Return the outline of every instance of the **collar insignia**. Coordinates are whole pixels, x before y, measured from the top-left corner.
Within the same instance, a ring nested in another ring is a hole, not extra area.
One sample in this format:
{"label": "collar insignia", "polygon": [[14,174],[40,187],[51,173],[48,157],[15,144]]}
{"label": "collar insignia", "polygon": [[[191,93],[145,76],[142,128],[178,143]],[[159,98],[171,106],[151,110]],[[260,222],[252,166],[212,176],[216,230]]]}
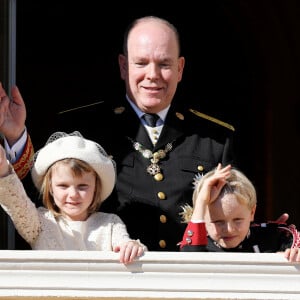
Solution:
{"label": "collar insignia", "polygon": [[183,121],[184,119],[184,115],[178,112],[176,112],[176,116],[178,119]]}
{"label": "collar insignia", "polygon": [[125,111],[125,107],[121,106],[120,107],[116,107],[114,110],[114,113],[117,114],[121,114]]}

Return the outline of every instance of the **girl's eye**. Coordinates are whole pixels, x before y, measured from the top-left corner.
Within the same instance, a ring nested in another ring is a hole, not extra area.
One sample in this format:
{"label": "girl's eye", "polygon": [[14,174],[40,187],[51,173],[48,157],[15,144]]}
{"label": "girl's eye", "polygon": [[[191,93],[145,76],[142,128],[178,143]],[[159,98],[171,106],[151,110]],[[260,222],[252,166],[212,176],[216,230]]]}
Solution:
{"label": "girl's eye", "polygon": [[56,185],[61,188],[66,189],[68,186],[64,184],[58,184],[60,185]]}
{"label": "girl's eye", "polygon": [[79,185],[78,188],[78,190],[84,191],[88,189],[88,185]]}

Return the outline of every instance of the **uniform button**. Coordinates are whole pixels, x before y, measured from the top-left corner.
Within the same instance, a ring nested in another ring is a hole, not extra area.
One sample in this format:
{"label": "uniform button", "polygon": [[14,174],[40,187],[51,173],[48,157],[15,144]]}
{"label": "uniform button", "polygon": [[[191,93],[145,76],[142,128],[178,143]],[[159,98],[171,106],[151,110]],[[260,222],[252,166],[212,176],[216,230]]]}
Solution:
{"label": "uniform button", "polygon": [[162,174],[161,173],[157,173],[154,177],[155,180],[158,181],[162,181],[164,178]]}
{"label": "uniform button", "polygon": [[166,223],[167,221],[167,217],[165,215],[161,215],[160,218],[160,222],[162,223]]}
{"label": "uniform button", "polygon": [[161,240],[159,241],[159,245],[161,248],[165,248],[166,246],[166,244],[165,240]]}
{"label": "uniform button", "polygon": [[191,244],[192,243],[192,239],[188,237],[186,239],[187,244]]}
{"label": "uniform button", "polygon": [[161,200],[165,200],[166,198],[166,197],[165,193],[161,192],[157,192],[159,193],[157,194],[159,199]]}
{"label": "uniform button", "polygon": [[187,233],[188,236],[191,237],[193,236],[194,232],[192,230],[188,230]]}
{"label": "uniform button", "polygon": [[197,167],[198,171],[203,171],[204,169],[205,168],[201,165],[200,165]]}

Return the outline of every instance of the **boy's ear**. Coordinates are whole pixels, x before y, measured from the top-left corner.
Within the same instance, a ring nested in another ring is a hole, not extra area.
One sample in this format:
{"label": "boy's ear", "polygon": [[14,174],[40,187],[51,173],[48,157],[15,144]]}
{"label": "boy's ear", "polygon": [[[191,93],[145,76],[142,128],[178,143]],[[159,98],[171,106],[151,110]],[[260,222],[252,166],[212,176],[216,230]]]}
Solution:
{"label": "boy's ear", "polygon": [[254,221],[254,219],[256,208],[258,206],[255,205],[251,210],[251,221]]}

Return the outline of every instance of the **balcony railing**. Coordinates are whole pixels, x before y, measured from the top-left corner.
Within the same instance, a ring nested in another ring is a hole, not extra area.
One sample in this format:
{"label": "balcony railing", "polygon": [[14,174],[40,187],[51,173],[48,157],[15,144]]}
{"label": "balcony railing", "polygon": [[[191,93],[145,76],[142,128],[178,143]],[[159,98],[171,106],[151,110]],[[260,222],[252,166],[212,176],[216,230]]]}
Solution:
{"label": "balcony railing", "polygon": [[174,299],[300,299],[300,264],[290,263],[280,254],[234,253],[187,253],[165,252],[148,252],[132,264],[124,265],[118,262],[118,254],[110,252],[82,251],[22,251],[0,250],[0,299],[69,299]]}

